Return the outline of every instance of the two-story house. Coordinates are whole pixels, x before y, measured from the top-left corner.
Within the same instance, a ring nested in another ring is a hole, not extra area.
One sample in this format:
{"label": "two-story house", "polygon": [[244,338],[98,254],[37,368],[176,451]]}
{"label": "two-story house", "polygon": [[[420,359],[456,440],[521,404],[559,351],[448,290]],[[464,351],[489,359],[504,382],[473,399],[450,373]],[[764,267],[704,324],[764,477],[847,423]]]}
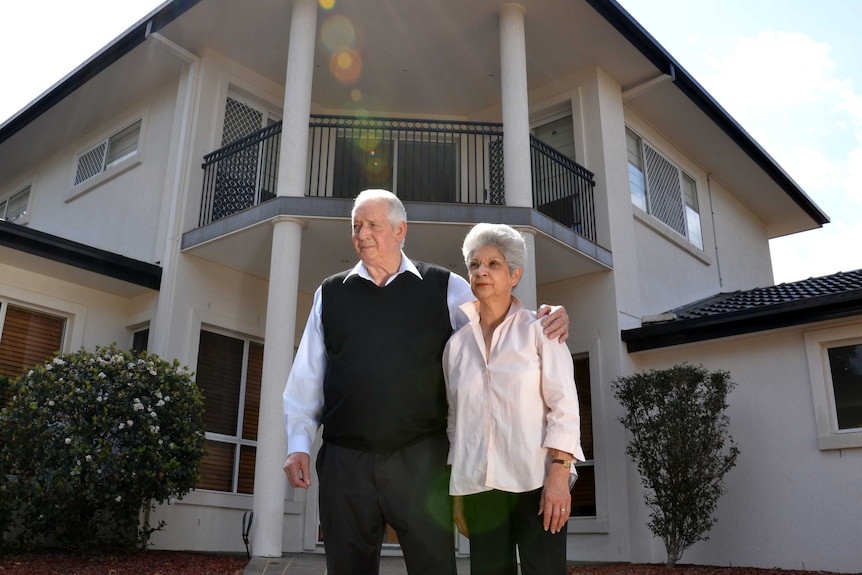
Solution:
{"label": "two-story house", "polygon": [[[110,344],[147,349],[190,366],[205,394],[207,454],[196,491],[155,513],[168,527],[152,537],[157,548],[243,551],[243,515],[253,510],[252,553],[320,552],[316,490],[292,490],[282,471],[286,450],[281,395],[316,286],[328,275],[352,266],[356,258],[349,239],[351,199],[365,187],[389,188],[405,201],[409,220],[406,254],[464,272],[458,247],[470,226],[479,221],[506,222],[525,233],[531,257],[518,294],[529,308],[539,303],[565,304],[572,321],[568,345],[575,360],[587,460],[574,491],[567,549],[571,560],[663,562],[665,549],[648,531],[640,477],[625,453],[626,435],[611,387],[616,377],[686,361],[730,371],[739,385],[730,398],[731,431],[743,454],[730,475],[710,539],[686,551],[685,563],[857,571],[858,523],[862,508],[862,431],[859,378],[843,384],[829,365],[858,363],[862,329],[859,304],[862,282],[829,280],[813,296],[802,281],[786,300],[754,299],[697,311],[691,304],[768,290],[773,283],[768,240],[822,226],[829,219],[786,173],[654,39],[613,0],[436,0],[432,2],[363,0],[178,0],[166,2],[0,127],[0,290],[0,372],[13,375],[54,352]],[[468,540],[459,537],[458,551],[468,553]]]}

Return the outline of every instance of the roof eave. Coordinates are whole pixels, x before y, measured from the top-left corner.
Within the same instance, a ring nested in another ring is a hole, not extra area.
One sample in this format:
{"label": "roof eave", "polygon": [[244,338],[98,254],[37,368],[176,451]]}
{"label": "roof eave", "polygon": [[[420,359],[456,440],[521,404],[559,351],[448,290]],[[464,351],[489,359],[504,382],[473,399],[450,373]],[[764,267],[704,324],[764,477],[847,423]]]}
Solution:
{"label": "roof eave", "polygon": [[0,144],[6,141],[107,68],[145,41],[149,35],[160,30],[175,19],[198,3],[201,0],[173,0],[162,5],[77,68],[23,109],[0,125]]}
{"label": "roof eave", "polygon": [[806,213],[817,226],[821,227],[830,221],[829,217],[823,212],[774,160],[699,84],[624,8],[615,0],[585,0],[613,26],[654,65],[661,73],[669,75],[675,85],[741,149]]}
{"label": "roof eave", "polygon": [[855,290],[843,294],[812,298],[800,303],[780,304],[754,310],[748,310],[703,318],[672,321],[655,325],[650,325],[621,331],[621,340],[626,343],[629,353],[644,351],[735,336],[812,323],[862,315],[862,290]]}

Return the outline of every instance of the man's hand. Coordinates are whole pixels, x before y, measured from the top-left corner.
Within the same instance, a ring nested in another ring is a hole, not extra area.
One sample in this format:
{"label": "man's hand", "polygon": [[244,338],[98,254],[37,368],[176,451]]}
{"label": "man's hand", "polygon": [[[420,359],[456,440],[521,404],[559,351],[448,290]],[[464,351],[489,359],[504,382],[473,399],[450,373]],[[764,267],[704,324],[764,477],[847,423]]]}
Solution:
{"label": "man's hand", "polygon": [[292,487],[297,488],[307,489],[311,486],[310,463],[310,458],[309,454],[302,452],[293,452],[288,455],[286,462],[284,466],[284,470]]}
{"label": "man's hand", "polygon": [[537,314],[537,318],[543,318],[543,331],[546,337],[551,340],[557,338],[560,343],[564,343],[568,338],[569,334],[569,316],[563,306],[551,306],[544,304],[539,307]]}

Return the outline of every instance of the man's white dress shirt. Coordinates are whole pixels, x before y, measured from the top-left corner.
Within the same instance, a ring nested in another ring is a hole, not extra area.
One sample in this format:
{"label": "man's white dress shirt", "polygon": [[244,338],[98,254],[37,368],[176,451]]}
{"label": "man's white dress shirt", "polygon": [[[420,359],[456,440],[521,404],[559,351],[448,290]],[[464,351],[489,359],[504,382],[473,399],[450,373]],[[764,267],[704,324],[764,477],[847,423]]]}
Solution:
{"label": "man's white dress shirt", "polygon": [[[299,452],[310,453],[314,437],[320,425],[324,401],[323,384],[326,374],[327,362],[321,318],[322,303],[321,290],[319,286],[314,295],[312,307],[283,395],[283,406],[288,442],[288,453]],[[466,324],[467,318],[460,309],[461,305],[475,298],[466,279],[450,272],[447,293],[447,303],[453,331]],[[422,278],[413,262],[402,253],[400,269],[388,279],[385,285],[389,285],[398,275],[407,272]],[[364,264],[360,260],[344,280],[355,275],[374,283]]]}
{"label": "man's white dress shirt", "polygon": [[518,298],[514,298],[505,319],[493,332],[490,357],[486,357],[486,347],[479,320],[479,301],[469,302],[461,306],[470,322],[452,335],[444,351],[443,362],[449,408],[447,432],[450,440],[449,462],[452,466],[450,489],[451,495],[468,495],[493,489],[517,493],[527,492],[542,487],[551,461],[548,450],[556,449],[573,454],[577,460],[584,461],[585,457],[580,444],[580,419],[572,358],[567,346],[544,336],[541,322],[533,311],[525,310]]}

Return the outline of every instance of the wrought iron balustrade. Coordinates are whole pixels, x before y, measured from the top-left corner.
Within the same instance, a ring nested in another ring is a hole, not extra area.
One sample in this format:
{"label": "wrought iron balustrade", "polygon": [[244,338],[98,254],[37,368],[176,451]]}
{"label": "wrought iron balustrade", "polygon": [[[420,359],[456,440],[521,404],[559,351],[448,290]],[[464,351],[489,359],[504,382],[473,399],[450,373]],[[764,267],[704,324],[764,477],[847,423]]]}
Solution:
{"label": "wrought iron balustrade", "polygon": [[594,242],[596,238],[594,197],[593,193],[594,174],[535,137],[531,135],[530,140],[533,196],[533,208]]}
{"label": "wrought iron balustrade", "polygon": [[[374,187],[392,190],[403,200],[471,204],[506,204],[503,171],[503,126],[497,123],[459,122],[401,119],[373,119],[313,114],[310,119],[306,196],[352,198],[361,190]],[[276,192],[281,126],[278,122],[205,156],[203,166],[205,171],[200,220],[201,226],[274,197]],[[534,208],[594,241],[593,174],[531,136]]]}

